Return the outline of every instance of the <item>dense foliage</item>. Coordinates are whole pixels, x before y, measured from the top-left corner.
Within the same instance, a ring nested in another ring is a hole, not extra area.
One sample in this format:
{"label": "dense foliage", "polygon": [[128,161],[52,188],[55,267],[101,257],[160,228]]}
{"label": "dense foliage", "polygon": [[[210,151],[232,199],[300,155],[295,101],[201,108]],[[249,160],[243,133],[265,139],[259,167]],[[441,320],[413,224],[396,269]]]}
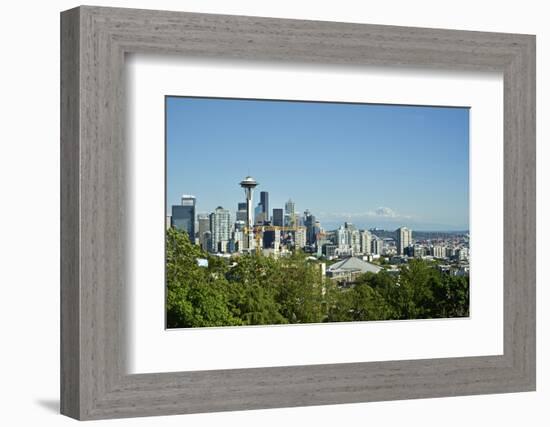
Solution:
{"label": "dense foliage", "polygon": [[[359,276],[353,286],[341,287],[331,280],[322,277],[319,263],[309,260],[300,252],[278,259],[257,255],[243,255],[230,262],[202,251],[200,247],[191,243],[186,233],[169,228],[166,241],[167,325],[170,328],[301,323],[459,317],[469,316],[469,277],[458,277],[443,273],[424,261],[416,259],[402,266],[398,275],[382,271],[377,274],[367,273]],[[208,267],[199,266],[199,258],[208,259]]]}

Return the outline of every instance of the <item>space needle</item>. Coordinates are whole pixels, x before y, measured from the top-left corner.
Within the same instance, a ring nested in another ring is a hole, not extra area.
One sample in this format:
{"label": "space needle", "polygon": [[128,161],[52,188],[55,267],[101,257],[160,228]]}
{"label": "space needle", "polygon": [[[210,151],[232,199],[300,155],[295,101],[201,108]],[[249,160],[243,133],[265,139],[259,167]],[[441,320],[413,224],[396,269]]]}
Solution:
{"label": "space needle", "polygon": [[260,184],[251,176],[247,176],[240,182],[240,186],[244,189],[246,198],[247,206],[247,222],[246,226],[247,230],[247,247],[250,252],[254,247],[253,221],[252,216],[252,206],[253,191],[255,187]]}

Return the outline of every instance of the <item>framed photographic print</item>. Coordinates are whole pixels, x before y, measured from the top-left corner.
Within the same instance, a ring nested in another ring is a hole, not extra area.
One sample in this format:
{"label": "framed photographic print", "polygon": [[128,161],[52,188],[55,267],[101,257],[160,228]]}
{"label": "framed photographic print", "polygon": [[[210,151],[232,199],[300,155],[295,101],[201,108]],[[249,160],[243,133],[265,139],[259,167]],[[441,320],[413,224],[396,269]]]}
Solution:
{"label": "framed photographic print", "polygon": [[61,412],[76,419],[98,419],[535,390],[535,36],[94,7],[83,6],[62,13],[61,138],[62,173]]}

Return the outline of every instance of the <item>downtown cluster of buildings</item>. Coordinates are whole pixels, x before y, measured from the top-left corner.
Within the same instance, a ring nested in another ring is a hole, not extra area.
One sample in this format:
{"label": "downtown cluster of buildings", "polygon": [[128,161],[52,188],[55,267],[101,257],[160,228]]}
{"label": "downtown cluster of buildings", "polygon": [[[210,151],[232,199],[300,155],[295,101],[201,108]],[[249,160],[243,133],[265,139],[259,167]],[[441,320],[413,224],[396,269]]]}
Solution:
{"label": "downtown cluster of buildings", "polygon": [[270,212],[269,205],[269,195],[268,191],[261,191],[259,204],[253,209],[248,206],[248,201],[237,203],[236,213],[234,217],[228,209],[219,206],[210,213],[196,213],[196,197],[191,195],[183,195],[181,199],[181,205],[172,205],[171,214],[167,219],[167,225],[187,232],[193,242],[199,244],[204,250],[214,254],[235,254],[256,251],[261,251],[266,254],[279,255],[297,248],[302,249],[315,247],[319,235],[322,231],[319,221],[308,210],[301,216],[295,209],[295,203],[289,199],[285,204],[284,208],[273,208]]}
{"label": "downtown cluster of buildings", "polygon": [[389,265],[396,265],[406,262],[410,257],[439,259],[461,268],[464,272],[468,271],[469,245],[468,236],[455,236],[443,239],[435,239],[413,240],[412,230],[406,227],[401,227],[383,238],[379,237],[376,229],[362,230],[347,221],[337,229],[326,231],[313,213],[306,209],[303,213],[297,212],[295,202],[290,199],[286,202],[284,208],[276,207],[270,210],[268,191],[260,191],[258,204],[253,208],[253,190],[259,184],[251,177],[247,177],[239,184],[245,190],[245,200],[237,204],[234,218],[228,209],[219,206],[211,212],[196,214],[196,197],[183,194],[180,205],[173,205],[166,225],[185,231],[194,243],[200,245],[205,251],[222,256],[230,256],[253,252],[274,256],[283,256],[293,250],[299,249],[314,256],[328,260],[345,259],[352,257],[368,262],[381,258]]}

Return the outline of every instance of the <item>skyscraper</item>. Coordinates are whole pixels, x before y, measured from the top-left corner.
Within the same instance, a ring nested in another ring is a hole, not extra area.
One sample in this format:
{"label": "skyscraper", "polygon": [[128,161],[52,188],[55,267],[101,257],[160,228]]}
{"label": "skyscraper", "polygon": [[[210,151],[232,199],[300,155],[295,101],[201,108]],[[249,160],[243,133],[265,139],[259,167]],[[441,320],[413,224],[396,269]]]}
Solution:
{"label": "skyscraper", "polygon": [[366,230],[361,233],[361,252],[366,255],[371,253],[372,249],[371,248],[372,235],[371,234],[368,230]]}
{"label": "skyscraper", "polygon": [[210,216],[210,225],[211,239],[210,252],[227,252],[227,246],[231,236],[230,235],[231,228],[230,215],[229,211],[220,206],[219,205]]}
{"label": "skyscraper", "polygon": [[371,250],[372,254],[377,255],[382,255],[383,249],[383,240],[377,237],[378,236],[373,236],[373,238],[371,242]]}
{"label": "skyscraper", "polygon": [[292,226],[296,226],[295,208],[295,204],[290,198],[285,204],[285,215],[286,225]]}
{"label": "skyscraper", "polygon": [[353,228],[349,229],[350,237],[350,243],[352,254],[353,255],[355,255],[361,253],[361,236],[360,231],[353,226]]}
{"label": "skyscraper", "polygon": [[245,202],[239,202],[238,204],[238,208],[236,214],[236,221],[242,221],[246,223],[247,219],[247,203]]}
{"label": "skyscraper", "polygon": [[192,243],[195,243],[195,212],[196,198],[191,195],[183,195],[181,198],[181,205],[172,205],[172,216],[171,223],[174,228],[187,232]]}
{"label": "skyscraper", "polygon": [[434,245],[432,249],[432,255],[436,258],[445,258],[446,256],[446,247],[441,245]]}
{"label": "skyscraper", "polygon": [[260,194],[260,205],[262,206],[262,210],[264,214],[264,221],[268,221],[270,220],[269,215],[269,195],[267,191],[261,191]]}
{"label": "skyscraper", "polygon": [[309,245],[314,245],[316,241],[316,227],[315,229],[316,220],[315,216],[309,212],[307,209],[304,213],[304,222],[306,229],[306,243]]}
{"label": "skyscraper", "polygon": [[284,225],[284,220],[283,209],[279,208],[274,208],[273,211],[273,215],[272,222],[273,226],[278,226],[280,227]]}
{"label": "skyscraper", "polygon": [[405,254],[405,248],[409,247],[412,243],[412,230],[405,227],[400,227],[395,231],[396,237],[397,252],[400,256]]}
{"label": "skyscraper", "polygon": [[355,255],[361,253],[362,248],[361,246],[362,240],[362,236],[360,231],[351,223],[345,222],[336,232],[335,241],[338,248],[338,253],[345,255]]}
{"label": "skyscraper", "polygon": [[340,252],[346,252],[346,253],[350,251],[351,241],[350,236],[346,227],[344,226],[340,226],[340,227],[336,232],[335,238],[335,242]]}
{"label": "skyscraper", "polygon": [[298,227],[300,228],[297,228],[294,234],[294,238],[295,246],[298,250],[306,246],[306,229],[302,227]]}
{"label": "skyscraper", "polygon": [[266,221],[265,216],[265,212],[263,211],[263,207],[261,203],[258,203],[254,210],[254,223],[257,225],[262,225]]}
{"label": "skyscraper", "polygon": [[210,232],[210,219],[208,214],[197,214],[198,226],[198,235],[200,247],[204,250],[209,250],[208,240],[205,232]]}

